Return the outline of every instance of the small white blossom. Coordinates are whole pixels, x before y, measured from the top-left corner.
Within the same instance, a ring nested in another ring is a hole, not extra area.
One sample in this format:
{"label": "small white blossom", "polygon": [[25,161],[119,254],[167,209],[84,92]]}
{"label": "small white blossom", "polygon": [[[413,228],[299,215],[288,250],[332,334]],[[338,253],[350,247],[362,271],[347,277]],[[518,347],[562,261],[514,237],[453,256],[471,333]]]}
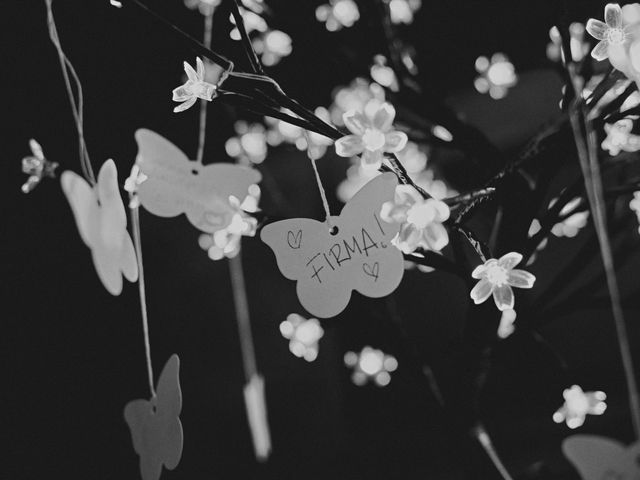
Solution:
{"label": "small white blossom", "polygon": [[502,312],[501,318],[497,332],[498,337],[502,339],[508,338],[515,330],[514,323],[517,315],[514,309],[507,309]]}
{"label": "small white blossom", "polygon": [[350,351],[345,354],[344,361],[347,366],[353,368],[352,380],[356,385],[361,386],[371,380],[378,386],[384,386],[388,385],[391,379],[390,373],[396,370],[398,366],[397,360],[391,355],[387,355],[381,350],[373,348],[369,346],[366,346],[358,353]]}
{"label": "small white blossom", "polygon": [[515,301],[512,287],[523,288],[532,288],[536,279],[534,275],[526,271],[513,268],[520,263],[523,257],[520,253],[515,252],[511,252],[504,255],[499,259],[489,259],[483,264],[475,268],[471,274],[473,278],[480,280],[470,292],[470,296],[476,305],[485,302],[492,294],[497,308],[502,311],[514,308]]}
{"label": "small white blossom", "polygon": [[352,0],[330,0],[328,4],[321,5],[316,8],[316,17],[318,21],[325,23],[325,26],[328,31],[336,31],[346,27],[351,27],[360,19],[360,13],[357,4]]}
{"label": "small white blossom", "polygon": [[633,121],[627,117],[623,119],[619,120],[612,125],[610,124],[605,124],[604,129],[607,136],[603,141],[601,145],[604,150],[608,151],[611,156],[617,156],[621,151],[630,152],[634,152],[640,150],[640,135],[636,135],[631,133],[633,126]]}
{"label": "small white blossom", "polygon": [[393,153],[398,152],[404,148],[408,140],[407,135],[403,132],[392,130],[392,124],[395,117],[395,109],[390,103],[382,103],[374,112],[367,114],[360,111],[348,111],[343,116],[343,121],[352,134],[339,138],[335,143],[336,154],[343,157],[351,157],[361,154],[362,163],[371,168],[378,168],[381,164],[385,153]]}
{"label": "small white blossom", "polygon": [[293,314],[288,315],[286,320],[281,323],[279,327],[281,333],[284,338],[289,339],[289,349],[296,357],[303,358],[308,362],[312,362],[317,358],[318,352],[318,342],[324,336],[324,331],[318,320],[314,318],[306,319],[300,315],[291,313]]}
{"label": "small white blossom", "polygon": [[517,83],[517,77],[514,66],[504,54],[500,53],[495,53],[490,59],[484,56],[478,57],[475,63],[475,67],[479,75],[474,81],[474,85],[478,92],[483,93],[488,93],[494,99],[499,99],[506,96],[509,89]]}
{"label": "small white blossom", "polygon": [[584,392],[579,385],[573,385],[572,387],[563,391],[564,402],[563,406],[554,413],[553,420],[557,423],[565,422],[569,428],[574,429],[583,425],[587,414],[595,415],[599,415],[603,414],[607,407],[605,402],[606,398],[606,394],[602,391]]}
{"label": "small white blossom", "polygon": [[173,111],[177,113],[186,110],[195,104],[198,98],[211,101],[216,94],[217,86],[204,80],[205,74],[205,68],[201,59],[198,56],[196,60],[197,67],[197,71],[192,68],[187,62],[184,62],[184,69],[187,76],[187,82],[173,90],[172,101],[183,102],[175,107]]}
{"label": "small white blossom", "polygon": [[605,7],[605,22],[600,21],[592,18],[587,21],[586,29],[590,35],[600,41],[594,48],[591,53],[592,57],[597,60],[601,61],[609,57],[609,48],[622,46],[627,39],[628,31],[623,25],[622,16],[622,8],[617,4],[607,4]]}
{"label": "small white blossom", "polygon": [[397,247],[405,253],[410,253],[419,247],[435,251],[440,251],[449,243],[448,233],[442,223],[448,219],[450,214],[449,207],[443,202],[432,198],[424,199],[420,193],[413,187],[408,185],[400,185],[396,187],[394,201],[383,203],[380,214],[381,218],[387,222],[393,222],[401,224],[400,232],[394,242]]}

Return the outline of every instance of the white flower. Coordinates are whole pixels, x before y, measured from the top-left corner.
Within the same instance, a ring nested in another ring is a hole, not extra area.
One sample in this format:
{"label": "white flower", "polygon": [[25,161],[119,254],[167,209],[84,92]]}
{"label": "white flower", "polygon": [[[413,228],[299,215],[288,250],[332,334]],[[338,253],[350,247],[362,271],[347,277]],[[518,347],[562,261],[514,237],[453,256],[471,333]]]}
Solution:
{"label": "white flower", "polygon": [[493,99],[499,99],[505,97],[509,89],[517,83],[517,76],[513,65],[503,53],[495,53],[490,59],[484,56],[478,57],[475,63],[475,68],[480,75],[475,79],[474,84],[475,88],[481,93],[489,93]]}
{"label": "white flower", "polygon": [[[559,215],[561,218],[567,216],[563,221],[559,222],[552,227],[551,233],[557,237],[566,237],[571,238],[575,237],[582,228],[586,226],[589,215],[589,210],[581,211],[570,214],[581,202],[581,198],[577,197],[570,201],[560,210]],[[550,209],[558,199],[553,199],[549,204]]]}
{"label": "white flower", "polygon": [[390,18],[393,24],[398,24],[402,23],[407,25],[412,23],[414,18],[414,13],[420,8],[422,3],[421,0],[390,0],[389,3]]}
{"label": "white flower", "polygon": [[193,106],[198,98],[211,101],[216,94],[217,86],[213,84],[209,83],[204,80],[205,74],[205,68],[202,61],[199,57],[196,59],[197,71],[192,68],[187,62],[184,62],[184,69],[188,79],[186,83],[174,89],[172,99],[182,103],[174,108],[175,113],[181,112]]}
{"label": "white flower", "polygon": [[185,6],[191,9],[198,9],[201,14],[205,16],[212,15],[215,10],[220,4],[222,0],[184,0]]}
{"label": "white flower", "polygon": [[623,26],[622,15],[622,8],[617,4],[607,4],[605,7],[605,22],[600,21],[592,18],[587,21],[586,29],[590,35],[600,41],[594,48],[591,53],[592,57],[599,61],[601,61],[609,57],[609,47],[617,48],[623,45],[626,41],[628,32]]}
{"label": "white flower", "polygon": [[390,373],[397,369],[398,363],[394,356],[385,354],[383,351],[366,346],[358,353],[350,351],[345,354],[344,359],[345,364],[353,369],[352,380],[356,385],[360,386],[364,385],[367,381],[371,380],[377,385],[382,387],[388,385],[391,379]]}
{"label": "white flower", "polygon": [[139,185],[148,179],[148,176],[142,172],[138,164],[134,164],[131,170],[130,176],[125,180],[124,186],[124,190],[128,192],[130,197],[129,208],[135,208],[139,207],[140,203],[139,199],[137,195]]}
{"label": "white flower", "polygon": [[292,50],[292,40],[290,36],[284,32],[277,30],[273,30],[265,33],[251,41],[256,52],[261,55],[261,62],[266,66],[272,66],[277,64],[283,58],[291,54]]}
{"label": "white flower", "polygon": [[574,429],[583,425],[587,414],[598,415],[603,414],[607,407],[605,401],[606,395],[603,391],[588,392],[584,392],[579,385],[574,385],[569,389],[563,390],[563,396],[565,400],[563,406],[554,413],[553,420],[557,423],[565,422],[569,428]]}
{"label": "white flower", "polygon": [[394,200],[383,204],[380,215],[383,220],[387,222],[401,223],[400,232],[394,242],[399,249],[406,253],[410,253],[420,246],[428,250],[441,251],[449,242],[448,234],[442,223],[449,218],[450,211],[448,206],[443,202],[433,198],[425,199],[414,187],[407,185],[400,185],[396,187]]}
{"label": "white flower", "polygon": [[610,124],[605,124],[604,127],[607,136],[603,141],[601,145],[603,149],[608,151],[611,156],[617,156],[621,151],[630,152],[634,152],[640,150],[640,136],[631,133],[633,126],[633,121],[627,117],[623,119],[619,120],[612,125]]}
{"label": "white flower", "polygon": [[360,16],[357,4],[352,0],[330,0],[330,3],[321,5],[316,8],[316,17],[318,21],[325,23],[325,26],[328,31],[337,31],[344,27],[352,27],[358,20]]}
{"label": "white flower", "polygon": [[318,320],[314,318],[306,319],[300,315],[296,314],[291,314],[279,325],[280,331],[284,338],[289,339],[289,349],[295,356],[303,358],[309,362],[313,361],[317,358],[318,352],[318,341],[322,338],[324,331]]}
{"label": "white flower", "polygon": [[392,153],[398,152],[404,148],[408,140],[407,135],[403,132],[391,130],[393,121],[395,117],[395,109],[390,103],[383,103],[371,114],[365,114],[359,111],[352,110],[343,114],[343,121],[352,134],[342,137],[335,142],[336,153],[344,158],[362,154],[362,163],[372,168],[379,168],[385,152]]}
{"label": "white flower", "polygon": [[256,123],[252,124],[242,121],[237,121],[234,126],[238,136],[228,139],[225,145],[225,149],[228,155],[238,160],[239,163],[246,165],[263,163],[268,153],[267,134],[263,125]]}
{"label": "white flower", "polygon": [[523,257],[520,253],[511,252],[504,255],[499,259],[489,259],[483,264],[475,268],[471,274],[473,278],[480,280],[470,292],[470,296],[476,305],[485,302],[492,294],[496,305],[499,310],[503,311],[514,308],[515,301],[513,291],[511,287],[524,288],[532,288],[536,279],[534,275],[526,271],[513,268],[520,263]]}

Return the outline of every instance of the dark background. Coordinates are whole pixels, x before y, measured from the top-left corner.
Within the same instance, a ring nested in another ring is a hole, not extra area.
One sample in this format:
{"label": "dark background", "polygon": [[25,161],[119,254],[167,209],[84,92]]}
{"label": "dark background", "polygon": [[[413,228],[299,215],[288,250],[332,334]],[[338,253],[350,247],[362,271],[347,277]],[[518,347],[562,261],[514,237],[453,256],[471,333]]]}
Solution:
{"label": "dark background", "polygon": [[[185,439],[183,458],[176,471],[162,473],[162,479],[415,479],[494,478],[495,473],[475,444],[452,428],[457,411],[442,410],[426,384],[389,312],[395,307],[417,349],[444,384],[456,383],[453,363],[469,301],[466,285],[451,274],[409,271],[392,299],[367,300],[357,295],[342,315],[322,323],[326,331],[317,361],[309,364],[291,354],[277,327],[289,312],[305,313],[297,302],[293,283],[280,276],[271,251],[256,238],[244,240],[243,255],[259,369],[264,375],[274,454],[264,466],[255,462],[242,399],[243,373],[226,261],[211,262],[197,244],[198,233],[184,218],[160,219],[141,211],[153,363],[157,375],[172,352],[180,355]],[[46,181],[27,197],[21,193],[20,159],[29,153],[28,138],[38,139],[48,158],[78,173],[77,140],[55,50],[48,39],[44,1],[1,0],[2,124],[3,167],[1,257],[3,304],[0,338],[2,373],[2,436],[6,442],[0,462],[0,479],[138,479],[138,462],[122,413],[125,403],[148,395],[137,287],[127,283],[121,297],[111,297],[100,284],[57,181]],[[545,55],[548,32],[562,10],[558,1],[425,1],[413,25],[400,33],[417,48],[422,87],[449,100],[505,147],[522,142],[538,125],[556,115],[561,83]],[[495,349],[481,403],[482,418],[507,466],[517,478],[576,478],[560,453],[560,441],[571,431],[551,421],[552,413],[562,404],[562,389],[578,382],[585,390],[602,389],[609,394],[609,409],[603,417],[589,417],[581,433],[593,432],[631,442],[632,435],[613,324],[606,303],[581,307],[580,298],[533,330],[515,334]],[[109,7],[107,1],[59,0],[53,2],[61,40],[85,87],[85,137],[95,168],[113,156],[123,182],[137,154],[133,132],[142,126],[157,131],[194,157],[197,137],[197,111],[174,116],[169,92],[181,82],[183,59],[193,64],[195,54],[165,31],[139,17]],[[271,26],[288,32],[293,39],[294,53],[270,71],[290,95],[310,107],[330,104],[332,89],[366,73],[371,56],[381,50],[381,33],[366,14],[368,1],[361,1],[362,20],[354,27],[331,35],[314,18],[315,1],[274,0]],[[286,199],[280,215],[320,218],[321,209],[310,167],[303,154],[284,148],[273,152],[261,168]],[[397,356],[401,365],[387,388],[353,386],[342,360],[343,354],[369,344]],[[475,57],[504,51],[523,75],[509,98],[496,102],[472,92]],[[554,239],[530,270],[540,278],[533,292],[516,292],[518,305],[529,306],[580,244],[594,237],[590,226],[576,240]],[[637,292],[638,238],[632,215],[622,229],[626,243],[621,275],[635,352],[638,346]],[[210,106],[205,162],[228,161],[221,146],[232,133],[234,111],[216,102]],[[147,2],[193,36],[201,36],[202,16],[185,8],[181,0]],[[224,17],[216,16],[213,48],[242,63],[241,48],[228,39]],[[602,18],[604,1],[567,1],[568,20]],[[321,174],[332,193],[344,174],[346,160],[329,155],[320,162]],[[589,269],[565,286],[578,286],[600,272],[595,256]],[[269,189],[264,188],[264,209],[277,209]],[[602,281],[587,296],[604,298]]]}

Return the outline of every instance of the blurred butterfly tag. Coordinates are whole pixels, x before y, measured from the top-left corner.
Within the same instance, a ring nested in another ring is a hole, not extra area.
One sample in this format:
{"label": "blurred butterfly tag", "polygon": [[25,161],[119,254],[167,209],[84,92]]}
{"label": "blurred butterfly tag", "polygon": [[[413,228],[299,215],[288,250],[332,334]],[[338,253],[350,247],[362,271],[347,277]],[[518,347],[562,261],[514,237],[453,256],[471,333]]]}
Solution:
{"label": "blurred butterfly tag", "polygon": [[61,176],[62,189],[70,204],[82,241],[90,248],[96,272],[107,291],[113,295],[120,295],[123,285],[122,276],[132,282],[137,280],[138,272],[135,249],[126,228],[127,220],[123,202],[118,189],[117,170],[113,160],[107,160],[102,166],[99,172],[96,186],[92,188],[83,178],[71,171],[64,171]]}
{"label": "blurred butterfly tag", "polygon": [[385,223],[379,216],[382,204],[393,199],[397,180],[393,173],[384,173],[371,180],[345,205],[340,215],[331,217],[331,222],[338,229],[332,235],[326,223],[303,218],[285,220],[266,225],[261,232],[261,239],[274,251],[279,269],[286,278],[297,281],[297,295],[303,307],[313,315],[322,318],[333,317],[345,309],[350,299],[352,290],[373,298],[383,297],[394,291],[401,281],[404,270],[402,253],[390,243],[399,231],[400,224]]}
{"label": "blurred butterfly tag", "polygon": [[130,429],[134,448],[136,452],[140,457],[140,472],[143,480],[158,480],[161,474],[163,465],[170,470],[175,469],[181,458],[183,446],[183,434],[182,425],[179,417],[182,406],[182,396],[179,381],[179,357],[174,353],[167,362],[160,376],[157,386],[157,395],[148,401],[140,399],[129,402],[126,406],[124,412],[124,417]]}
{"label": "blurred butterfly tag", "polygon": [[184,213],[192,225],[205,233],[214,233],[228,226],[236,210],[230,207],[229,196],[235,196],[241,204],[247,196],[249,187],[261,181],[261,174],[256,170],[233,164],[218,163],[204,166],[194,161],[190,161],[182,151],[163,137],[152,131],[145,129],[138,129],[135,134],[139,151],[135,162],[148,178],[138,186],[138,197],[142,206],[152,214],[162,217],[174,217]]}
{"label": "blurred butterfly tag", "polygon": [[635,443],[628,447],[615,440],[592,435],[575,435],[565,439],[562,446],[563,452],[575,467],[583,480],[640,480],[640,443]]}

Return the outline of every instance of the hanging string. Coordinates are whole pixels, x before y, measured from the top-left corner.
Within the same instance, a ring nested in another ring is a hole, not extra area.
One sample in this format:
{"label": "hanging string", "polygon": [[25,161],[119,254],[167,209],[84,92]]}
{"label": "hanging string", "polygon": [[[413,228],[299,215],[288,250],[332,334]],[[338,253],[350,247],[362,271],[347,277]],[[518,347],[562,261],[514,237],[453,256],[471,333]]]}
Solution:
{"label": "hanging string", "polygon": [[[598,150],[596,134],[593,130],[584,110],[578,106],[578,102],[574,101],[569,111],[569,115],[585,185],[587,196],[594,219],[594,226],[600,246],[602,260],[611,301],[611,306],[629,398],[629,406],[636,439],[640,439],[640,403],[625,319],[621,303],[610,242],[607,229],[607,221],[601,175],[598,160]],[[576,92],[580,91],[573,64],[568,64],[568,71]],[[583,125],[581,125],[580,117],[582,117]]]}
{"label": "hanging string", "polygon": [[[201,99],[200,102],[199,128],[198,145],[196,160],[199,164],[202,164],[205,142],[207,118],[207,109],[208,103],[206,99]],[[212,37],[213,13],[213,9],[209,9],[205,18],[203,45],[208,49],[211,49]],[[205,58],[204,62],[205,66],[205,73],[206,71],[206,67],[212,65],[209,59]]]}
{"label": "hanging string", "polygon": [[331,232],[334,232],[334,226],[331,220],[331,215],[328,202],[324,188],[317,168],[315,156],[311,152],[311,142],[310,137],[308,131],[303,129],[303,133],[305,137],[307,144],[307,155],[311,162],[315,177],[322,201],[323,207],[325,211],[325,220]]}
{"label": "hanging string", "polygon": [[133,237],[139,274],[139,278],[138,282],[141,311],[145,349],[149,386],[152,398],[156,398],[156,393],[154,385],[154,378],[151,357],[147,309],[144,271],[142,257],[141,239],[140,226],[139,209],[138,205],[135,205],[130,208],[130,217],[132,225]]}
{"label": "hanging string", "polygon": [[[73,66],[62,49],[52,9],[52,0],[45,0],[47,11],[47,22],[50,39],[57,51],[67,92],[75,122],[78,135],[79,147],[79,155],[82,171],[85,178],[91,185],[95,185],[96,181],[91,164],[84,137],[83,118],[83,93],[81,83],[77,74]],[[69,73],[73,79],[77,93],[77,100],[76,100],[69,76]]]}

